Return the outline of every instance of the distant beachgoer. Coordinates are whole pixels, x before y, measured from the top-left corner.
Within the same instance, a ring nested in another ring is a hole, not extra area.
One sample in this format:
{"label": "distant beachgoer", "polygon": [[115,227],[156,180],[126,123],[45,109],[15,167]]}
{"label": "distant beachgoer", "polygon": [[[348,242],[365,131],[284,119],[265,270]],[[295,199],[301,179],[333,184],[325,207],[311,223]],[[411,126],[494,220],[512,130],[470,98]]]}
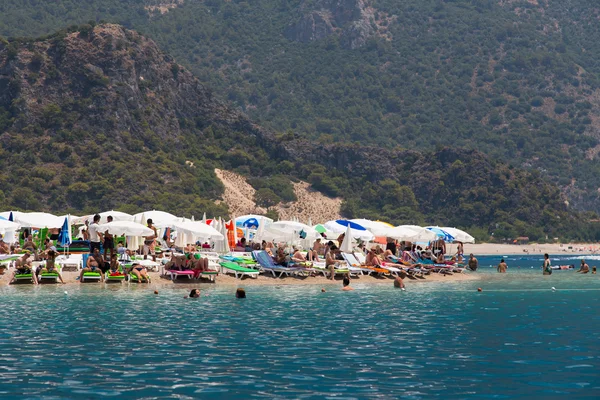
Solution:
{"label": "distant beachgoer", "polygon": [[399,277],[396,277],[394,281],[394,287],[396,288],[405,289],[405,286],[403,282],[403,279]]}
{"label": "distant beachgoer", "polygon": [[[110,259],[112,260],[114,257],[115,253],[114,236],[107,231],[109,230],[106,230],[103,235],[104,258],[106,259],[107,257],[107,253],[110,253]],[[113,217],[108,215],[107,220],[108,224],[109,223],[113,221]]]}
{"label": "distant beachgoer", "polygon": [[596,274],[597,271],[596,266],[593,266],[592,269],[592,274]]}
{"label": "distant beachgoer", "polygon": [[330,272],[330,280],[334,280],[335,272],[335,268],[338,262],[335,258],[335,252],[333,252],[337,249],[333,244],[331,250],[327,252],[325,260],[326,266],[326,267]]}
{"label": "distant beachgoer", "polygon": [[188,297],[191,298],[199,298],[200,296],[200,290],[198,289],[192,289]]}
{"label": "distant beachgoer", "polygon": [[393,255],[397,255],[397,249],[396,240],[388,237],[387,239],[386,237],[386,251],[391,251],[389,252]]}
{"label": "distant beachgoer", "polygon": [[130,273],[131,273],[137,277],[137,282],[141,284],[144,279],[147,283],[150,283],[150,278],[148,275],[147,269],[143,266],[139,264],[135,263],[134,263],[131,268]]}
{"label": "distant beachgoer", "polygon": [[462,242],[456,242],[458,243],[457,247],[457,251],[456,255],[461,259],[464,254],[464,246]]}
{"label": "distant beachgoer", "polygon": [[153,235],[146,236],[144,239],[143,252],[144,259],[147,259],[149,253],[152,257],[155,262],[156,261],[155,246],[155,240],[157,237],[157,228],[153,224],[152,219],[147,219],[147,227],[153,230]]}
{"label": "distant beachgoer", "polygon": [[497,267],[497,271],[500,273],[506,273],[507,271],[507,264],[506,264],[504,259],[501,259],[501,261],[499,265]]}
{"label": "distant beachgoer", "polygon": [[472,252],[470,255],[469,253],[469,269],[472,271],[477,271],[477,267],[479,267],[479,263],[473,254]]}
{"label": "distant beachgoer", "polygon": [[543,275],[551,275],[552,273],[551,262],[549,258],[549,256],[546,252],[546,254],[544,254],[543,271]]}
{"label": "distant beachgoer", "polygon": [[343,279],[343,285],[342,290],[345,291],[350,291],[354,290],[350,285],[350,280],[348,276],[346,274]]}
{"label": "distant beachgoer", "polygon": [[589,266],[582,258],[580,269],[576,272],[584,274],[589,273]]}
{"label": "distant beachgoer", "polygon": [[246,293],[244,289],[242,288],[238,288],[236,291],[236,298],[246,298]]}
{"label": "distant beachgoer", "polygon": [[445,255],[446,253],[446,246],[445,241],[441,238],[438,239],[434,241],[433,240],[432,247],[433,253],[436,257],[440,254]]}
{"label": "distant beachgoer", "polygon": [[89,226],[87,230],[88,235],[90,242],[90,253],[93,254],[96,247],[99,251],[101,247],[101,232],[99,231],[99,227],[100,215],[96,214],[93,218],[93,222]]}
{"label": "distant beachgoer", "polygon": [[25,238],[24,245],[23,243],[22,249],[28,251],[32,254],[33,254],[34,260],[37,259],[37,252],[38,248],[36,244],[33,242],[33,238],[31,234],[28,234]]}

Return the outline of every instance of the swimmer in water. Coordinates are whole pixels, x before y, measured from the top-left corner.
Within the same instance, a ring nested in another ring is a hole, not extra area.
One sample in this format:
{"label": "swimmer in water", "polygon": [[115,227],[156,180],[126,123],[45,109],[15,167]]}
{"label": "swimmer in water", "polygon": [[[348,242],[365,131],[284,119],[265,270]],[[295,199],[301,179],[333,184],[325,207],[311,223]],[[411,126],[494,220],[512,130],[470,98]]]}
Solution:
{"label": "swimmer in water", "polygon": [[345,291],[350,291],[354,290],[350,285],[350,280],[348,276],[344,276],[343,281],[343,286],[342,290]]}
{"label": "swimmer in water", "polygon": [[199,298],[200,296],[200,290],[198,289],[192,289],[188,297],[191,298]]}
{"label": "swimmer in water", "polygon": [[497,271],[500,273],[506,273],[507,271],[507,264],[506,264],[504,259],[501,259],[501,261],[497,268]]}

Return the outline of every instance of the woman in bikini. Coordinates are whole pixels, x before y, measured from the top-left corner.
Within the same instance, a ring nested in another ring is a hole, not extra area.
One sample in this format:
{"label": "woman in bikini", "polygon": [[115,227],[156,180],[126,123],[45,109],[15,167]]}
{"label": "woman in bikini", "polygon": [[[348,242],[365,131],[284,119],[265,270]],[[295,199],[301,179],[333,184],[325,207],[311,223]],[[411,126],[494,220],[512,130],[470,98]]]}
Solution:
{"label": "woman in bikini", "polygon": [[55,262],[55,261],[57,254],[54,250],[48,250],[46,254],[47,254],[47,259],[45,267],[40,270],[40,273],[55,273],[57,274],[59,279],[62,284],[66,284],[65,283],[62,277],[62,276],[56,267]]}
{"label": "woman in bikini", "polygon": [[145,279],[147,283],[150,283],[150,278],[147,273],[147,269],[139,264],[134,263],[130,272],[135,276],[137,277],[137,281],[138,283],[142,283],[142,279]]}

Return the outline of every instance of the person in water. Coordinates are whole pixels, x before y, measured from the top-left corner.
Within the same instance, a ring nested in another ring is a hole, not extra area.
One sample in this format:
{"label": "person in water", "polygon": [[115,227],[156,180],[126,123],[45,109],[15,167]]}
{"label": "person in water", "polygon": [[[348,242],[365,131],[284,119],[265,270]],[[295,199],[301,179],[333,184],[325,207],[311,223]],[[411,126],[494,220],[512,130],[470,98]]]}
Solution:
{"label": "person in water", "polygon": [[504,259],[501,259],[501,261],[497,268],[497,271],[500,273],[506,273],[507,271],[507,264],[506,264]]}
{"label": "person in water", "polygon": [[405,289],[405,284],[404,286],[403,279],[400,277],[396,277],[394,281],[394,286],[395,288],[399,288],[403,290]]}
{"label": "person in water", "polygon": [[200,296],[200,290],[198,289],[192,289],[188,297],[191,298],[199,298]]}
{"label": "person in water", "polygon": [[246,293],[244,289],[242,288],[238,288],[236,291],[236,298],[246,298]]}
{"label": "person in water", "polygon": [[589,271],[590,269],[588,264],[586,263],[584,259],[582,259],[580,269],[576,272],[584,274],[589,273]]}
{"label": "person in water", "polygon": [[550,275],[552,274],[551,263],[549,257],[550,256],[546,253],[544,254],[543,271],[543,275]]}
{"label": "person in water", "polygon": [[345,291],[350,291],[354,290],[350,285],[350,279],[348,275],[345,275],[343,279],[343,285],[342,290]]}

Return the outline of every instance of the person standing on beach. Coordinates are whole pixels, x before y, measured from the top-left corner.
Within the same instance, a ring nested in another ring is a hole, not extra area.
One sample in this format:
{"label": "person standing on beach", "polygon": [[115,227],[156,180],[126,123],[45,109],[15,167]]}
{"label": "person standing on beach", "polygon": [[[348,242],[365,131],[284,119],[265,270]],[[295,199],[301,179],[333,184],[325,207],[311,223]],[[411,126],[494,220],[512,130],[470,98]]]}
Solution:
{"label": "person standing on beach", "polygon": [[470,257],[468,263],[468,268],[472,271],[476,271],[478,267],[478,261],[471,252]]}
{"label": "person standing on beach", "polygon": [[153,257],[153,261],[156,261],[155,250],[155,240],[157,237],[157,229],[153,225],[152,219],[147,219],[147,227],[153,230],[154,234],[150,236],[146,236],[144,242],[143,251],[144,259],[147,259],[147,255],[150,253]]}
{"label": "person standing on beach", "polygon": [[497,271],[500,273],[506,273],[507,271],[507,264],[506,264],[504,259],[501,259],[501,261],[497,268]]}
{"label": "person standing on beach", "polygon": [[552,273],[551,264],[548,253],[544,254],[543,273],[543,275],[551,275]]}
{"label": "person standing on beach", "polygon": [[97,248],[100,252],[101,244],[101,232],[99,232],[99,227],[100,215],[96,214],[93,218],[93,222],[89,226],[87,230],[90,243],[89,245],[90,249],[90,254],[94,254],[94,250]]}
{"label": "person standing on beach", "polygon": [[[110,259],[111,261],[114,257],[115,253],[114,236],[110,234],[108,230],[106,230],[103,235],[104,259],[107,259],[107,254],[110,250]],[[114,220],[112,216],[108,216],[107,218],[107,222],[110,223]]]}

